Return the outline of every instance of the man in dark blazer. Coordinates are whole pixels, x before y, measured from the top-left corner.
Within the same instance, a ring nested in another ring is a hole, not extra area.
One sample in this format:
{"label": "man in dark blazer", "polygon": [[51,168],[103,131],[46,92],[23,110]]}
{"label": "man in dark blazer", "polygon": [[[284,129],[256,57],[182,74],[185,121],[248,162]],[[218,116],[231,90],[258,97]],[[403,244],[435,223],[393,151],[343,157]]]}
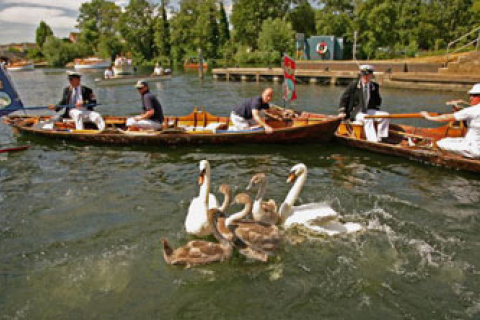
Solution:
{"label": "man in dark blazer", "polygon": [[52,110],[59,111],[64,108],[63,116],[57,117],[57,121],[64,118],[71,118],[75,121],[76,129],[79,130],[84,130],[84,121],[95,123],[99,130],[103,130],[105,127],[105,123],[101,115],[97,112],[93,111],[93,104],[96,104],[96,98],[91,88],[81,85],[81,74],[74,72],[69,72],[68,77],[69,83],[70,85],[63,90],[62,97],[57,106],[53,105],[48,106]]}
{"label": "man in dark blazer", "polygon": [[[388,113],[380,110],[382,99],[380,95],[378,83],[372,81],[374,74],[374,70],[373,66],[367,65],[361,65],[359,79],[351,83],[344,92],[340,100],[339,113],[348,120],[354,120],[363,124],[367,140],[369,141],[378,142],[388,137],[388,132],[390,120],[385,118],[375,119],[365,119],[364,117],[368,115],[388,115]],[[378,129],[378,135],[375,129],[374,121],[379,122]]]}

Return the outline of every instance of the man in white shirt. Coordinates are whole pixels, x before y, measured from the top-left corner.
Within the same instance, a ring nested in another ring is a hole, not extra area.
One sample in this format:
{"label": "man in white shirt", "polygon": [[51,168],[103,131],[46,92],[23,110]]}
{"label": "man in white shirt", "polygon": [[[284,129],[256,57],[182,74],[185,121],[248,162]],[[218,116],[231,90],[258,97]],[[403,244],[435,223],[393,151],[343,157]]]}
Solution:
{"label": "man in white shirt", "polygon": [[471,106],[463,109],[452,114],[445,114],[437,116],[430,116],[427,111],[422,111],[421,114],[424,118],[431,121],[440,122],[463,121],[467,121],[468,125],[468,130],[464,138],[446,138],[439,140],[436,144],[439,149],[450,152],[462,155],[463,157],[478,159],[480,158],[480,82],[479,84],[475,84],[469,92]]}

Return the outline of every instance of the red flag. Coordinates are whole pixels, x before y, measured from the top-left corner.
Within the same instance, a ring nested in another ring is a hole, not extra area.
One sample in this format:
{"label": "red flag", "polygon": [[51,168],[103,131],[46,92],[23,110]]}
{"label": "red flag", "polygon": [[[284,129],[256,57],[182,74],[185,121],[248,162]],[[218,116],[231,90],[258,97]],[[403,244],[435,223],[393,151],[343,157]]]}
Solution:
{"label": "red flag", "polygon": [[296,68],[296,64],[294,60],[288,56],[284,54],[284,100],[287,101],[293,101],[297,99],[296,90],[295,72]]}

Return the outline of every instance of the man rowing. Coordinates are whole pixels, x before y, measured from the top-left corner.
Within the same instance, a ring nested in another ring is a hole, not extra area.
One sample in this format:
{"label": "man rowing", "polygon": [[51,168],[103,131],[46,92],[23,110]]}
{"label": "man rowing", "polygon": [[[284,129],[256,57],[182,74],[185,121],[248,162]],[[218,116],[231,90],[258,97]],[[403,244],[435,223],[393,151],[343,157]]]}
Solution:
{"label": "man rowing", "polygon": [[150,92],[148,83],[143,80],[139,80],[135,86],[141,96],[142,106],[143,113],[137,116],[133,117],[127,119],[126,124],[129,131],[148,130],[161,130],[164,118],[162,107],[160,103],[154,94]]}
{"label": "man rowing", "polygon": [[84,130],[84,121],[95,123],[99,130],[105,130],[105,123],[101,115],[97,112],[93,111],[93,105],[96,104],[96,98],[91,88],[81,85],[81,74],[74,72],[69,72],[68,75],[69,85],[64,89],[61,100],[57,106],[53,105],[49,105],[48,108],[57,112],[64,108],[65,108],[63,115],[61,116],[54,117],[54,121],[60,121],[66,118],[70,118],[74,120],[76,128],[76,130]]}
{"label": "man rowing", "polygon": [[[379,142],[388,137],[390,119],[386,118],[376,119],[364,119],[368,115],[388,115],[388,113],[380,110],[382,99],[379,90],[379,85],[372,80],[374,76],[374,67],[370,65],[361,65],[359,78],[349,85],[343,94],[340,100],[339,111],[339,115],[348,120],[355,120],[363,124],[367,140],[374,142]],[[378,134],[375,128],[375,121],[379,122],[378,129]]]}
{"label": "man rowing", "polygon": [[479,159],[480,157],[480,82],[479,84],[475,84],[469,92],[471,107],[465,108],[450,114],[446,114],[435,116],[430,116],[428,112],[424,111],[420,113],[424,118],[431,121],[440,122],[463,121],[467,121],[468,126],[468,130],[464,138],[446,138],[439,140],[436,144],[439,149],[462,155],[463,157]]}
{"label": "man rowing", "polygon": [[269,134],[273,133],[274,129],[267,124],[260,116],[260,111],[269,109],[269,103],[272,99],[273,95],[273,88],[268,88],[263,91],[262,95],[244,100],[242,104],[237,107],[231,112],[230,119],[234,125],[237,130],[247,130],[259,126],[264,128],[266,133]]}

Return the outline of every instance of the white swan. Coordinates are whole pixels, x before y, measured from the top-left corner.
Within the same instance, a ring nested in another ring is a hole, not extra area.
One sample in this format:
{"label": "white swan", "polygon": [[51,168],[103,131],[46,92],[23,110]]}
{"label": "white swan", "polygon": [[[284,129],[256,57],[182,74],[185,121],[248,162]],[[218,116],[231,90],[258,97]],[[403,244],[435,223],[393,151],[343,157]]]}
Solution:
{"label": "white swan", "polygon": [[251,190],[254,185],[259,185],[257,194],[254,201],[253,205],[252,214],[254,220],[258,222],[262,222],[273,225],[277,224],[279,220],[278,207],[273,199],[266,201],[262,201],[265,194],[268,182],[266,175],[263,173],[258,173],[253,176],[246,190]]}
{"label": "white swan", "polygon": [[338,213],[325,203],[311,203],[298,206],[294,206],[295,202],[298,198],[307,178],[307,167],[302,163],[293,166],[287,181],[290,183],[295,182],[281,206],[279,211],[280,217],[284,227],[288,228],[299,225],[313,232],[329,236],[345,233],[357,232],[362,230],[362,225],[354,223],[348,223],[344,224],[338,221],[339,216]]}
{"label": "white swan", "polygon": [[199,165],[200,173],[198,180],[200,187],[200,191],[199,196],[192,199],[185,222],[185,227],[188,234],[199,236],[206,236],[212,233],[208,221],[208,210],[213,209],[218,207],[217,199],[214,195],[210,193],[210,166],[208,160],[202,160]]}

